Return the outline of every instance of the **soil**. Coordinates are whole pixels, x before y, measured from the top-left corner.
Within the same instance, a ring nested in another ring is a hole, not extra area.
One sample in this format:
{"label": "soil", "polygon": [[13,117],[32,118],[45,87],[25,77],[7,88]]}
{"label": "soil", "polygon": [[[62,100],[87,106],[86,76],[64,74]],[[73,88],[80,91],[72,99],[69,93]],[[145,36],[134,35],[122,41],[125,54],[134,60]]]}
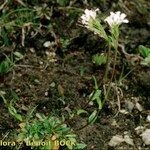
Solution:
{"label": "soil", "polygon": [[[66,50],[62,49],[62,45],[57,44],[56,49],[56,62],[50,62],[50,61],[45,54],[46,49],[43,46],[43,41],[49,40],[48,35],[39,38],[38,35],[33,39],[32,44],[28,43],[31,39],[26,37],[25,47],[21,47],[18,43],[15,49],[24,53],[24,58],[17,63],[13,70],[6,74],[0,76],[0,89],[7,93],[6,98],[10,100],[15,97],[12,96],[14,92],[19,96],[16,99],[17,104],[16,106],[18,111],[26,115],[27,111],[36,106],[37,106],[37,112],[41,112],[47,115],[51,113],[59,114],[58,116],[64,115],[69,118],[67,110],[75,110],[84,106],[88,103],[90,94],[94,89],[94,85],[92,76],[96,77],[98,83],[102,83],[101,81],[105,70],[105,66],[96,67],[92,60],[92,55],[106,48],[104,41],[90,33],[83,31],[84,29],[79,28],[74,24],[68,30],[71,41]],[[118,78],[122,69],[121,63],[124,63],[124,74],[126,74],[132,69],[131,73],[119,83],[116,86],[121,89],[123,96],[121,96],[114,91],[112,90],[109,100],[107,100],[102,110],[99,112],[98,117],[95,123],[86,126],[86,116],[78,117],[68,122],[68,125],[72,127],[79,138],[79,141],[83,141],[87,145],[86,150],[92,150],[133,149],[149,149],[149,147],[144,144],[140,136],[136,133],[135,128],[139,126],[146,126],[146,128],[150,128],[149,122],[146,122],[146,118],[150,113],[150,68],[139,65],[133,65],[130,60],[126,61],[125,56],[121,56],[123,58],[119,60],[116,69],[116,77]],[[121,28],[122,31],[121,40],[126,46],[128,53],[132,53],[136,54],[138,45],[144,45],[149,46],[150,33],[148,29],[149,25],[148,21],[145,19],[142,26],[141,20],[142,16],[137,11],[128,16],[133,17],[137,12],[140,17],[139,20],[132,20],[129,25]],[[4,137],[14,129],[18,128],[18,124],[9,113],[2,99],[0,99],[0,137]],[[114,135],[125,135],[127,132],[133,140],[134,145],[122,143],[114,148],[109,146],[108,143]],[[61,31],[64,37],[66,27],[64,20],[68,18],[65,16],[61,17],[57,10],[53,20],[58,19],[64,23],[61,29],[59,30],[54,29],[57,38],[61,37]],[[134,104],[137,102],[144,108],[141,111],[135,107],[131,111],[128,105],[128,100]],[[90,112],[95,108],[95,105],[89,105],[85,108]],[[119,109],[129,110],[129,114],[120,113]],[[105,8],[108,8],[108,2]],[[119,95],[119,104],[117,97]],[[35,51],[31,51],[32,47]],[[57,39],[53,38],[54,42]]]}

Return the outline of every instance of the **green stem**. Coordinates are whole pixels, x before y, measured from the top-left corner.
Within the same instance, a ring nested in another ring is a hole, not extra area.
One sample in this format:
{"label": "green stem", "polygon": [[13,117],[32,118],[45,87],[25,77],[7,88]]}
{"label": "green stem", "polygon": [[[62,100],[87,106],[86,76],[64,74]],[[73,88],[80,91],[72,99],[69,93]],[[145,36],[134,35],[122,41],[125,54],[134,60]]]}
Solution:
{"label": "green stem", "polygon": [[107,81],[108,77],[109,68],[110,62],[110,54],[111,48],[111,44],[109,42],[108,53],[107,60],[105,73],[104,76],[104,81]]}
{"label": "green stem", "polygon": [[[110,80],[109,79],[109,83],[106,93],[104,100],[102,104],[102,108],[109,95],[109,93],[111,89],[111,83],[113,79],[115,74],[115,70],[117,58],[118,48],[118,40],[115,41],[115,47],[114,45],[115,51],[114,62],[113,60],[114,64],[113,62],[113,68]],[[106,70],[106,78],[108,74],[108,71],[107,71],[109,67],[109,62],[108,65],[105,67],[107,67]],[[111,44],[109,44],[109,52],[111,49]],[[108,57],[109,57],[110,60],[110,53]],[[116,39],[118,39],[117,37]]]}
{"label": "green stem", "polygon": [[115,54],[113,67],[112,74],[110,80],[111,83],[114,77],[116,64],[117,58],[118,49],[116,47],[115,50]]}
{"label": "green stem", "polygon": [[102,107],[103,109],[103,105],[105,104],[105,102],[108,98],[111,87],[111,82],[109,82],[109,83],[105,96],[104,94],[104,99],[102,103]]}

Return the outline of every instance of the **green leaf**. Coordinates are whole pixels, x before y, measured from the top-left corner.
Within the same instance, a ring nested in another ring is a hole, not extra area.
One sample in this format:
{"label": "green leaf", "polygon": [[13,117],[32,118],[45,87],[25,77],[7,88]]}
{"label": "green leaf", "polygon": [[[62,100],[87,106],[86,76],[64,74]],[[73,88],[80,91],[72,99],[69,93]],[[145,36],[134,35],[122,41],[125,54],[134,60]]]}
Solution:
{"label": "green leaf", "polygon": [[61,125],[60,127],[56,128],[57,133],[58,132],[62,132],[61,133],[69,131],[69,128],[65,125]]}
{"label": "green leaf", "polygon": [[13,107],[8,107],[9,113],[17,119],[17,120],[22,121],[23,120],[21,115],[19,114],[17,114],[17,112],[15,108]]}
{"label": "green leaf", "polygon": [[80,69],[80,75],[83,76],[87,71],[88,73],[88,68],[87,68],[83,66],[81,66]]}
{"label": "green leaf", "polygon": [[15,100],[19,100],[19,98],[15,91],[11,90],[11,94]]}
{"label": "green leaf", "polygon": [[138,45],[140,46],[138,48],[140,53],[144,58],[148,57],[149,54],[150,56],[150,48],[148,48],[142,45]]}
{"label": "green leaf", "polygon": [[80,150],[78,149],[83,150],[87,145],[83,143],[78,143],[75,145],[75,149],[77,149]]}
{"label": "green leaf", "polygon": [[108,41],[108,38],[103,26],[101,24],[99,20],[97,18],[95,21],[95,18],[93,22],[93,19],[90,24],[89,23],[90,28],[94,33],[99,35],[99,36],[103,38],[107,41]]}
{"label": "green leaf", "polygon": [[16,114],[13,116],[16,116],[14,117],[20,121],[22,121],[23,120],[21,115],[20,114]]}
{"label": "green leaf", "polygon": [[11,68],[11,64],[9,60],[7,59],[3,61],[0,63],[0,74],[4,74],[8,73]]}
{"label": "green leaf", "polygon": [[66,140],[66,145],[69,150],[72,150],[75,145],[76,145],[76,141],[75,137],[71,138],[73,137],[69,138]]}
{"label": "green leaf", "polygon": [[84,113],[88,114],[88,112],[83,109],[78,109],[77,111],[77,115],[79,115]]}
{"label": "green leaf", "polygon": [[88,121],[91,125],[92,124],[96,121],[97,117],[97,110],[94,110],[90,116],[89,115]]}
{"label": "green leaf", "polygon": [[68,134],[64,137],[73,138],[77,137],[76,136],[76,134]]}
{"label": "green leaf", "polygon": [[14,54],[16,57],[15,58],[17,61],[23,59],[24,56],[19,52],[15,51],[17,52],[14,52]]}
{"label": "green leaf", "polygon": [[4,26],[1,31],[1,35],[3,39],[4,43],[6,46],[10,46],[11,44],[10,38],[8,36],[8,32],[6,28]]}
{"label": "green leaf", "polygon": [[91,91],[93,92],[89,95],[89,99],[92,99],[95,92],[96,91]]}
{"label": "green leaf", "polygon": [[26,120],[27,122],[32,116],[34,111],[36,110],[37,106],[34,107],[34,108],[29,111],[27,115]]}
{"label": "green leaf", "polygon": [[66,6],[68,2],[68,0],[57,0],[57,3],[62,6]]}
{"label": "green leaf", "polygon": [[[43,116],[42,117],[40,113],[36,113],[36,117],[41,121],[44,121],[45,117],[44,119]],[[32,111],[31,115],[33,113]]]}
{"label": "green leaf", "polygon": [[98,87],[97,81],[95,77],[96,76],[92,76],[94,81],[94,85],[96,86],[94,86],[97,91]]}
{"label": "green leaf", "polygon": [[102,102],[100,98],[97,98],[96,101],[98,105],[98,109],[100,109],[101,111],[102,107]]}
{"label": "green leaf", "polygon": [[149,53],[148,57],[145,58],[141,63],[141,64],[146,66],[150,66],[150,55]]}
{"label": "green leaf", "polygon": [[118,40],[119,34],[119,26],[117,25],[113,25],[115,26],[111,27],[111,33],[113,38],[115,38],[115,40]]}
{"label": "green leaf", "polygon": [[11,99],[9,106],[10,110],[14,112],[15,113],[17,113],[16,109],[13,107],[13,101]]}
{"label": "green leaf", "polygon": [[93,101],[99,98],[100,98],[101,94],[101,90],[96,90],[93,95],[92,99],[91,100]]}
{"label": "green leaf", "polygon": [[26,136],[25,137],[25,133],[19,133],[18,136],[18,141],[24,142],[22,141],[24,140]]}
{"label": "green leaf", "polygon": [[8,109],[9,113],[17,119],[17,120],[22,121],[23,120],[21,115],[17,113],[17,112],[14,106],[13,105],[12,100],[8,106]]}

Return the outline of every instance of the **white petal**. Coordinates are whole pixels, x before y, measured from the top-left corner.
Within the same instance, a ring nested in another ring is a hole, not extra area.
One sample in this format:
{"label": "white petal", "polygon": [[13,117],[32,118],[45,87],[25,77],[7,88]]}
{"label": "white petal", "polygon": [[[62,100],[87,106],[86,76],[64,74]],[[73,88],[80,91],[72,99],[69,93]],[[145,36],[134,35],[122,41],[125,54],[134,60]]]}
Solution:
{"label": "white petal", "polygon": [[95,11],[95,12],[99,11],[99,9],[98,7]]}
{"label": "white petal", "polygon": [[83,16],[81,16],[82,21],[83,20],[87,20],[87,18],[84,14]]}
{"label": "white petal", "polygon": [[118,12],[117,10],[116,15],[120,16],[121,12],[119,10]]}
{"label": "white petal", "polygon": [[110,12],[110,15],[114,16],[116,14],[114,12]]}
{"label": "white petal", "polygon": [[104,21],[105,21],[111,26],[113,23],[114,22],[112,18],[111,17],[107,17]]}
{"label": "white petal", "polygon": [[107,22],[111,27],[113,24],[117,24],[120,25],[122,23],[128,23],[129,22],[126,18],[125,20],[126,14],[122,13],[119,11],[115,12],[114,14],[114,12],[110,12],[110,16],[105,19],[106,22],[107,20]]}
{"label": "white petal", "polygon": [[85,14],[87,17],[90,16],[90,10],[87,10]]}
{"label": "white petal", "polygon": [[90,15],[94,20],[96,17],[96,12],[91,12]]}
{"label": "white petal", "polygon": [[87,14],[89,13],[89,10],[87,9],[85,9],[84,13]]}
{"label": "white petal", "polygon": [[79,18],[84,19],[85,19],[85,15],[83,15]]}
{"label": "white petal", "polygon": [[120,16],[121,19],[123,20],[126,16],[126,14],[122,13]]}
{"label": "white petal", "polygon": [[124,18],[123,23],[128,23],[129,22],[126,18],[125,20]]}

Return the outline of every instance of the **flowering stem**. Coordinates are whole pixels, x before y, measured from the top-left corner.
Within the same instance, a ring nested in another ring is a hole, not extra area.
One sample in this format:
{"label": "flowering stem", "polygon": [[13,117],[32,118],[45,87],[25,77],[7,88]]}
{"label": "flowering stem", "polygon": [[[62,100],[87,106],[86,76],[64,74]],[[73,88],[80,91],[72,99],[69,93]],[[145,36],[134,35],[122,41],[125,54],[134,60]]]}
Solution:
{"label": "flowering stem", "polygon": [[111,87],[111,82],[109,82],[107,90],[104,96],[104,99],[102,103],[102,107],[103,109],[103,105],[105,104],[105,102],[107,99],[108,98]]}
{"label": "flowering stem", "polygon": [[111,44],[109,43],[108,47],[109,45],[108,49],[108,53],[107,60],[105,73],[104,77],[104,81],[107,81],[108,77],[109,68],[110,62],[110,54],[111,48]]}
{"label": "flowering stem", "polygon": [[[119,51],[117,49],[115,49],[115,58],[114,58],[113,70],[112,70],[112,74],[110,80],[109,81],[108,87],[105,95],[105,97],[102,104],[102,107],[107,99],[109,95],[109,93],[111,89],[111,84],[115,73],[116,60],[117,60],[117,52]],[[107,67],[109,67],[109,64],[108,65]],[[108,70],[107,68],[105,69]],[[110,58],[110,56],[109,57]],[[110,60],[109,60],[110,61]],[[109,63],[109,62],[108,62]],[[108,74],[108,73],[107,74]]]}
{"label": "flowering stem", "polygon": [[[109,66],[110,60],[110,56],[111,46],[113,46],[115,50],[115,52],[113,67],[111,77],[109,81],[108,87],[106,92],[104,100],[102,106],[104,104],[107,99],[109,95],[109,93],[111,89],[111,84],[115,74],[115,70],[117,58],[118,48],[118,42],[119,36],[119,32],[115,32],[118,33],[113,35],[115,35],[113,39],[113,43],[109,43],[111,42],[107,43],[109,44],[108,55],[108,61],[106,66],[105,77],[104,75],[105,78],[103,79],[106,79],[108,75]],[[116,28],[117,30],[115,31],[118,31],[118,28]]]}
{"label": "flowering stem", "polygon": [[117,54],[118,50],[116,48],[115,50],[115,54],[114,61],[113,68],[110,80],[111,83],[114,77],[116,64],[117,58]]}

